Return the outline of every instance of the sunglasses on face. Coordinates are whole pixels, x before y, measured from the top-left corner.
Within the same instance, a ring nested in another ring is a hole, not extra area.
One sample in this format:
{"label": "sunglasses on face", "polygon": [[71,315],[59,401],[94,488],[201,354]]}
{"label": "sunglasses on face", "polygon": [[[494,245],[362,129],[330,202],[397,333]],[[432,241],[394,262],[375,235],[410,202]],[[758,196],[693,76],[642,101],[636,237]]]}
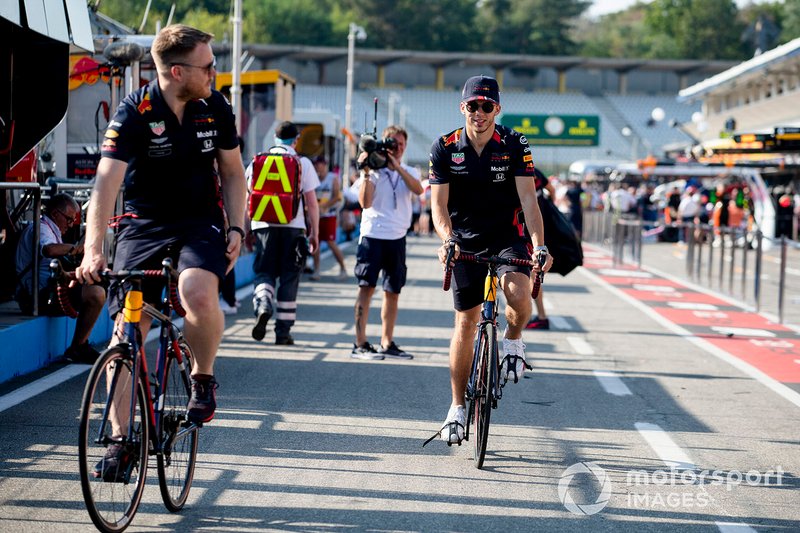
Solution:
{"label": "sunglasses on face", "polygon": [[194,65],[186,63],[178,62],[171,63],[171,65],[176,66],[180,66],[184,67],[195,68],[205,70],[206,73],[210,75],[212,71],[216,69],[216,57],[212,62],[207,65],[203,66]]}
{"label": "sunglasses on face", "polygon": [[487,101],[480,102],[476,101],[471,101],[464,104],[468,112],[472,113],[476,112],[479,108],[485,113],[492,113],[495,108],[495,104]]}

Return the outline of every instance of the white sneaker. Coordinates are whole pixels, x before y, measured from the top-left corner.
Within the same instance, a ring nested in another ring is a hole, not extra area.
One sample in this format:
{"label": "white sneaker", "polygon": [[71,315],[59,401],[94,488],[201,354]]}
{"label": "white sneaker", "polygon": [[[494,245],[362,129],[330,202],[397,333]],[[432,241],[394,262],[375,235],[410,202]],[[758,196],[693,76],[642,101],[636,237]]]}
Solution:
{"label": "white sneaker", "polygon": [[227,315],[234,314],[238,313],[238,306],[232,306],[225,301],[224,299],[220,299],[220,307],[223,313]]}
{"label": "white sneaker", "polygon": [[500,376],[506,381],[512,381],[516,383],[522,378],[526,368],[531,369],[525,360],[525,345],[521,339],[503,339],[504,358],[501,363]]}
{"label": "white sneaker", "polygon": [[464,437],[464,433],[466,421],[466,411],[463,405],[451,406],[446,419],[440,431],[441,439],[449,444],[460,444]]}

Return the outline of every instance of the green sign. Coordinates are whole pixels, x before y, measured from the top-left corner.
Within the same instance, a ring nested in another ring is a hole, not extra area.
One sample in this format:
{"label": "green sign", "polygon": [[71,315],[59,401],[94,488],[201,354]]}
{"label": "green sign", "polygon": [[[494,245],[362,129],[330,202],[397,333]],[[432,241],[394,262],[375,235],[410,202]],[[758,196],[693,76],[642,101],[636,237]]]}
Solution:
{"label": "green sign", "polygon": [[511,128],[525,135],[532,145],[573,146],[597,146],[599,142],[599,117],[595,115],[520,115],[504,114],[501,118],[501,124]]}

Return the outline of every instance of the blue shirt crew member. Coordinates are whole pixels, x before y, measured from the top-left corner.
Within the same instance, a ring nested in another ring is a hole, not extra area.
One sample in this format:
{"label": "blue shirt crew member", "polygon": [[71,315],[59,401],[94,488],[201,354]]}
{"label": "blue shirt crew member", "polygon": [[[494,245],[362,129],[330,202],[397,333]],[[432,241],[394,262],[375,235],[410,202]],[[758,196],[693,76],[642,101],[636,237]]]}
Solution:
{"label": "blue shirt crew member", "polygon": [[[498,82],[487,76],[473,76],[465,82],[459,109],[465,120],[464,126],[440,137],[431,147],[430,162],[431,205],[435,229],[444,242],[438,251],[440,261],[444,264],[452,247],[457,258],[462,251],[525,259],[530,259],[530,245],[545,251],[542,221],[536,198],[533,160],[530,147],[525,136],[494,122],[501,110]],[[453,268],[452,284],[454,293],[455,327],[450,347],[451,406],[438,435],[449,444],[462,442],[466,421],[464,395],[472,361],[472,335],[475,323],[479,322],[486,266],[472,263],[456,262]],[[498,268],[500,284],[506,298],[505,316],[507,324],[503,346],[501,376],[516,383],[526,367],[522,330],[531,314],[530,267],[502,266]],[[552,262],[549,258],[540,268],[547,270]],[[526,226],[530,231],[530,240],[526,236]]]}
{"label": "blue shirt crew member", "polygon": [[[156,79],[126,97],[116,111],[104,135],[96,179],[87,216],[85,256],[75,275],[82,283],[97,283],[106,264],[103,244],[109,219],[113,215],[116,198],[124,182],[124,213],[120,220],[114,262],[114,269],[158,269],[165,257],[170,256],[180,273],[178,291],[186,313],[183,330],[195,356],[192,367],[192,396],[188,405],[188,418],[199,423],[212,420],[216,406],[213,366],[225,324],[218,297],[220,283],[237,261],[243,237],[246,185],[232,109],[221,93],[212,89],[216,65],[211,44],[213,35],[185,25],[175,23],[160,30],[149,49],[156,68]],[[115,403],[114,438],[125,434],[127,406]],[[153,284],[144,284],[145,300],[157,303],[160,293]],[[124,450],[108,448],[118,462],[127,460]],[[150,323],[142,322],[142,334],[146,336]],[[110,302],[111,312],[118,310],[119,302]],[[109,460],[97,464],[101,474]],[[121,341],[115,334],[112,343]]]}

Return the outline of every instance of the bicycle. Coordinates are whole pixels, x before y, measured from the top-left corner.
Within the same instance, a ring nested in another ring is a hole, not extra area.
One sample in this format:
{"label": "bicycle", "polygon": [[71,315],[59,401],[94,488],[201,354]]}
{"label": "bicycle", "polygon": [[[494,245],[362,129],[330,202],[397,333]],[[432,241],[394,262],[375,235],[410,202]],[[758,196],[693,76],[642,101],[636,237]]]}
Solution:
{"label": "bicycle", "polygon": [[[536,261],[496,256],[484,257],[477,254],[461,253],[456,260],[486,264],[488,268],[485,280],[484,299],[481,310],[481,317],[476,329],[472,367],[465,394],[465,401],[469,406],[464,432],[465,440],[470,440],[470,426],[474,428],[473,450],[475,465],[479,470],[483,466],[487,447],[491,414],[491,410],[497,408],[498,402],[502,397],[502,389],[506,382],[500,383],[500,362],[497,338],[497,321],[498,307],[496,299],[498,280],[498,265],[531,266],[544,265],[547,258],[547,252],[538,252]],[[452,272],[451,265],[455,247],[451,247],[448,253],[442,290],[449,291]],[[531,297],[537,298],[545,273],[539,269],[535,274]]]}
{"label": "bicycle", "polygon": [[[160,491],[165,506],[171,513],[183,509],[192,484],[198,447],[198,430],[203,425],[187,420],[187,406],[191,393],[192,351],[179,329],[170,320],[173,311],[180,316],[186,315],[177,297],[177,274],[169,259],[164,259],[161,270],[125,270],[100,273],[103,280],[112,284],[108,295],[124,296],[124,330],[123,341],[101,353],[91,370],[83,394],[79,427],[79,463],[82,492],[89,515],[97,528],[105,532],[121,532],[130,525],[142,498],[150,455],[156,455]],[[159,323],[159,347],[156,358],[156,371],[151,384],[140,327],[143,314]],[[142,301],[142,284],[144,279],[160,278],[167,288],[159,309]],[[62,284],[58,284],[57,294],[66,314],[73,312]],[[109,451],[120,451],[115,468],[109,460]],[[56,259],[50,265],[55,275],[59,277],[60,265]]]}

